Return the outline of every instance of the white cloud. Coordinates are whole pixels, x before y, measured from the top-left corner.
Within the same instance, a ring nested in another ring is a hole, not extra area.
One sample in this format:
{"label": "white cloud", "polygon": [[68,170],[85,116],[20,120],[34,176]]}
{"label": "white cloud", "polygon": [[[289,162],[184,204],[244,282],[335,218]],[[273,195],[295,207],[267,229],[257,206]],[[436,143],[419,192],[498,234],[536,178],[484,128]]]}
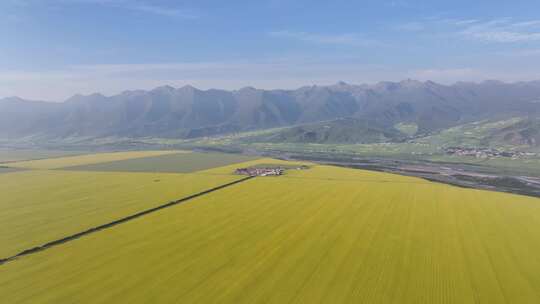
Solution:
{"label": "white cloud", "polygon": [[350,46],[370,46],[379,45],[380,43],[374,40],[368,39],[359,34],[355,33],[329,34],[324,34],[303,32],[283,30],[284,31],[274,31],[269,33],[270,36],[280,38],[284,38],[319,44],[349,45]]}
{"label": "white cloud", "polygon": [[474,41],[504,43],[535,42],[540,40],[540,20],[536,20],[516,21],[512,18],[502,18],[483,21],[479,19],[458,19],[452,18],[430,17],[421,22],[412,22],[400,24],[393,27],[396,30],[414,32],[422,31],[434,34],[438,36],[457,37]]}
{"label": "white cloud", "polygon": [[184,8],[177,5],[171,6],[164,6],[156,4],[152,1],[148,0],[51,0],[46,2],[41,0],[17,0],[12,2],[11,6],[28,7],[32,5],[41,4],[45,7],[51,7],[55,5],[79,5],[83,4],[88,5],[98,5],[107,7],[116,8],[163,16],[190,19],[194,19],[199,17],[198,13],[191,9]]}
{"label": "white cloud", "polygon": [[160,85],[169,84],[178,87],[189,84],[205,89],[213,88],[236,89],[247,86],[251,86],[268,89],[277,88],[290,89],[313,84],[332,84],[342,80],[359,83],[385,79],[393,79],[395,72],[382,67],[349,62],[324,61],[304,59],[276,59],[267,61],[213,62],[184,62],[165,64],[139,64],[87,65],[73,66],[58,70],[38,71],[0,70],[0,97],[15,96],[31,99],[61,101],[77,93],[88,94],[98,92],[108,95],[116,94],[125,90],[142,89],[151,89]]}
{"label": "white cloud", "polygon": [[141,12],[171,17],[176,17],[188,19],[195,19],[199,17],[199,15],[190,10],[184,9],[165,7],[150,4],[146,3],[139,3],[135,2],[131,3],[122,5],[122,7],[128,9]]}
{"label": "white cloud", "polygon": [[482,68],[462,67],[415,69],[402,68],[398,69],[386,66],[364,64],[348,59],[333,60],[297,58],[284,58],[255,61],[203,62],[186,62],[146,64],[125,64],[79,65],[56,70],[40,71],[0,70],[0,97],[17,96],[28,99],[62,101],[77,93],[90,94],[99,92],[109,96],[126,90],[149,89],[166,84],[178,87],[188,84],[204,89],[214,88],[237,89],[247,86],[269,89],[277,88],[292,89],[307,85],[317,84],[322,85],[335,83],[341,80],[350,83],[375,83],[382,80],[389,81],[397,81],[408,78],[423,80],[430,80],[443,83],[453,83],[459,81],[480,81],[488,79],[497,79],[505,81],[515,81],[540,79],[540,70],[532,64],[528,69],[518,66],[511,68]]}
{"label": "white cloud", "polygon": [[479,22],[479,20],[477,19],[465,19],[463,20],[453,20],[454,24],[457,25],[468,25],[473,24]]}
{"label": "white cloud", "polygon": [[504,18],[502,19],[497,19],[484,22],[474,22],[470,24],[464,24],[467,26],[458,32],[459,35],[469,39],[487,42],[512,43],[521,42],[540,41],[540,20],[536,20],[519,22],[514,22],[509,18]]}
{"label": "white cloud", "polygon": [[445,68],[423,69],[413,70],[407,73],[409,78],[425,81],[429,80],[442,83],[454,83],[460,81],[474,81],[493,80],[493,79],[510,82],[536,80],[540,79],[540,72],[533,68],[525,70],[520,68],[508,69],[498,68],[500,69],[479,68],[459,67],[457,68]]}
{"label": "white cloud", "polygon": [[410,78],[421,80],[429,80],[448,83],[447,82],[476,80],[484,78],[487,76],[483,72],[476,70],[472,68],[445,68],[443,69],[424,69],[414,70],[409,72]]}
{"label": "white cloud", "polygon": [[540,27],[540,20],[531,20],[533,21],[529,21],[513,23],[511,26],[515,28],[529,28],[533,27],[536,28]]}
{"label": "white cloud", "polygon": [[493,42],[501,42],[505,43],[535,41],[540,41],[540,33],[522,33],[506,31],[499,31],[477,32],[472,32],[468,31],[463,33],[471,38],[475,38],[481,40]]}

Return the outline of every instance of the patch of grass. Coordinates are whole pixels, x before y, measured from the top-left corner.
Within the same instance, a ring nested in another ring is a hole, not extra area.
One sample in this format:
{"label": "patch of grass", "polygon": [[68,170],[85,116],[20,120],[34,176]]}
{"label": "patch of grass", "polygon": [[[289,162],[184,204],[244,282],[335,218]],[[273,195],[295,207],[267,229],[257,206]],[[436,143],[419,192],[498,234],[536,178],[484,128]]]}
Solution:
{"label": "patch of grass", "polygon": [[[515,118],[503,120],[493,120],[479,121],[465,124],[443,130],[436,134],[420,138],[414,141],[419,143],[423,143],[441,147],[455,146],[472,147],[482,147],[505,148],[516,148],[512,145],[508,146],[507,143],[497,141],[490,137],[491,134],[517,123],[524,119],[516,116]],[[527,147],[519,147],[523,149]]]}
{"label": "patch of grass", "polygon": [[418,125],[415,123],[399,123],[394,126],[394,128],[395,128],[401,132],[409,136],[411,136],[415,135],[418,131]]}
{"label": "patch of grass", "polygon": [[180,153],[182,151],[132,151],[130,152],[121,152],[105,153],[91,154],[76,156],[36,160],[11,163],[9,167],[16,167],[32,169],[55,169],[67,167],[100,163],[121,160],[146,157]]}
{"label": "patch of grass", "polygon": [[536,157],[534,158],[515,159],[507,158],[484,159],[467,156],[442,155],[440,156],[433,156],[428,158],[428,160],[436,162],[445,162],[459,164],[464,164],[479,165],[482,172],[489,172],[498,174],[521,175],[540,176],[540,159]]}
{"label": "patch of grass", "polygon": [[460,188],[400,176],[335,167],[318,166],[309,170],[294,171],[297,176],[270,179],[256,178],[168,209],[27,257],[0,266],[0,293],[5,303],[337,303],[537,303],[540,299],[540,260],[536,257],[540,249],[540,200],[528,197]]}
{"label": "patch of grass", "polygon": [[188,153],[181,153],[131,159],[108,162],[64,168],[68,170],[91,171],[107,171],[130,172],[159,172],[186,173],[198,171],[256,159],[256,157],[252,157],[235,154],[213,153],[199,153],[192,152]]}
{"label": "patch of grass", "polygon": [[202,175],[154,173],[128,173],[76,172],[49,170],[31,170],[0,175],[0,191],[2,199],[0,201],[0,258],[4,258],[22,251],[126,216],[153,207],[238,179],[240,177],[228,176],[218,176],[210,177]]}
{"label": "patch of grass", "polygon": [[22,150],[0,149],[0,163],[5,163],[19,161],[34,159],[40,159],[62,157],[77,155],[82,154],[85,152],[67,151],[63,151],[41,150],[32,150],[26,149]]}
{"label": "patch of grass", "polygon": [[0,166],[0,174],[5,173],[9,173],[18,171],[23,170],[25,169],[16,168],[12,168],[8,167]]}

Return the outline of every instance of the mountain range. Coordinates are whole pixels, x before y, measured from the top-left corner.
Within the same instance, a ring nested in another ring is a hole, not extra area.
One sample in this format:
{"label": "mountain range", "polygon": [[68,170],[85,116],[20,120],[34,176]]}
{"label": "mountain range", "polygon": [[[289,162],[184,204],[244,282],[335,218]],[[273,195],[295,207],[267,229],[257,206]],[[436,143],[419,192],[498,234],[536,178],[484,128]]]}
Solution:
{"label": "mountain range", "polygon": [[429,81],[404,80],[400,82],[382,82],[371,85],[353,85],[342,82],[328,86],[307,86],[292,90],[263,90],[249,87],[232,91],[214,89],[200,90],[191,86],[176,88],[165,86],[148,91],[141,90],[129,91],[109,97],[99,94],[73,96],[64,102],[57,103],[25,100],[15,97],[0,99],[0,138],[9,139],[27,137],[52,138],[83,137],[131,137],[192,138],[280,127],[288,127],[283,134],[273,135],[270,141],[327,142],[368,142],[402,140],[405,135],[395,126],[399,124],[415,124],[418,134],[424,134],[478,120],[516,116],[540,116],[540,81],[509,83],[490,81],[475,83],[460,82],[452,85],[444,85]]}

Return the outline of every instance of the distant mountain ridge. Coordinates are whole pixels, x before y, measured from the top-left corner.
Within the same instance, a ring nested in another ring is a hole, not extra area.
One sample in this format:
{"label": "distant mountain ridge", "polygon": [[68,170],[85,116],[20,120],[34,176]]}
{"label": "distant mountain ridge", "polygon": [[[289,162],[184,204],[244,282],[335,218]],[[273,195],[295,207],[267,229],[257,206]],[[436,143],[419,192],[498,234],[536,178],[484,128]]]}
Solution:
{"label": "distant mountain ridge", "polygon": [[[385,138],[401,138],[393,126],[400,123],[412,123],[418,125],[418,133],[425,133],[480,119],[518,115],[537,115],[540,111],[540,81],[509,83],[490,81],[479,83],[457,83],[453,85],[443,85],[428,81],[405,80],[400,82],[383,82],[373,85],[352,85],[341,82],[330,86],[307,86],[294,90],[263,90],[250,87],[232,91],[214,89],[200,90],[191,86],[176,88],[165,86],[148,91],[128,91],[109,97],[100,94],[76,95],[62,103],[27,101],[14,97],[0,100],[0,138],[41,137],[48,138],[117,136],[135,137],[191,138],[269,128],[309,124],[346,118],[353,119],[356,123],[347,122],[348,127],[338,127],[345,132],[357,132],[363,121],[369,121],[374,128],[360,128],[373,137],[376,133]],[[323,140],[315,134],[303,136],[301,131],[288,137],[309,140],[310,136],[317,142]],[[362,139],[354,135],[335,136],[348,142]]]}

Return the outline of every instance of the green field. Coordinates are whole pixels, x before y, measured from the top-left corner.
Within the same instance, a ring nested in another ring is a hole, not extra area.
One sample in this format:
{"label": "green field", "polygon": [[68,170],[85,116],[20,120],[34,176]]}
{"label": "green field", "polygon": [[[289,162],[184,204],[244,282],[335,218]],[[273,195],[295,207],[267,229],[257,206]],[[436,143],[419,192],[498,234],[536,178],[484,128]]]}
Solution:
{"label": "green field", "polygon": [[69,167],[63,168],[67,170],[92,171],[108,171],[131,172],[160,172],[183,173],[187,173],[238,163],[244,162],[255,159],[254,157],[232,154],[200,153],[193,152],[189,153],[179,153],[139,158],[135,158],[122,160]]}
{"label": "green field", "polygon": [[72,151],[65,151],[43,150],[31,150],[27,149],[23,150],[14,150],[0,149],[0,163],[20,161],[34,159],[42,159],[47,158],[62,157],[74,155],[82,154],[82,152]]}
{"label": "green field", "polygon": [[[256,178],[61,245],[0,265],[0,294],[4,303],[382,303],[540,303],[540,200],[522,196],[458,188],[414,178],[352,169],[312,165],[309,170],[292,170],[284,176],[275,178]],[[21,180],[16,177],[36,171],[3,174],[0,178],[11,175],[12,183],[42,188],[29,197],[58,196],[64,193],[61,189],[44,185],[52,178],[39,181]],[[236,164],[193,174],[213,181],[216,173],[228,173]],[[42,171],[51,174],[81,174],[88,177],[113,173]],[[147,195],[144,201],[161,193],[156,187],[153,191],[141,190],[135,197]],[[244,166],[286,162],[263,159],[238,165]],[[42,228],[18,236],[19,242],[46,228]],[[122,180],[135,173],[126,173],[108,181]],[[75,188],[67,192],[71,197],[83,192]],[[8,217],[2,210],[0,223],[4,226]],[[71,218],[84,218],[74,213]],[[19,227],[33,224],[27,221]],[[95,185],[86,189],[98,189]]]}
{"label": "green field", "polygon": [[155,156],[180,153],[183,151],[133,151],[131,152],[117,152],[93,154],[81,155],[66,157],[42,159],[9,163],[10,167],[33,169],[54,169],[84,165],[94,164],[106,162],[122,160]]}
{"label": "green field", "polygon": [[135,173],[79,172],[52,170],[30,170],[12,173],[0,174],[0,192],[2,196],[0,203],[0,258],[5,258],[26,249],[88,229],[140,211],[160,205],[238,179],[236,176],[217,176],[210,178],[202,175],[155,173]]}
{"label": "green field", "polygon": [[5,173],[6,173],[14,172],[19,171],[24,169],[15,168],[5,167],[1,167],[0,165],[0,174]]}

